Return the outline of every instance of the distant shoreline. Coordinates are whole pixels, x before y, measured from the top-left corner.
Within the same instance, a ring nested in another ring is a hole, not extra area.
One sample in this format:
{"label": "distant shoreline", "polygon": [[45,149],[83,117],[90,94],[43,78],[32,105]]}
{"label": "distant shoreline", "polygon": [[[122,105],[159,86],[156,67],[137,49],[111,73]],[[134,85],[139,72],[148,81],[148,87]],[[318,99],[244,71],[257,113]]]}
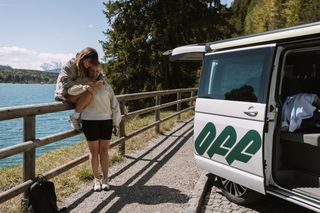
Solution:
{"label": "distant shoreline", "polygon": [[11,69],[13,70],[0,70],[0,83],[11,83],[30,84],[55,84],[58,76],[58,73],[31,70]]}

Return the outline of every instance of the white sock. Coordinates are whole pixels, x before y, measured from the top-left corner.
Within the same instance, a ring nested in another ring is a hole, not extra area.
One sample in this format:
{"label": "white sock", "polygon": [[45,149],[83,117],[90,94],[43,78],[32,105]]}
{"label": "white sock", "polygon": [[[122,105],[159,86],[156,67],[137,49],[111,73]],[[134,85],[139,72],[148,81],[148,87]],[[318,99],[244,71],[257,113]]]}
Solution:
{"label": "white sock", "polygon": [[79,119],[80,115],[80,113],[76,112],[74,112],[74,118]]}

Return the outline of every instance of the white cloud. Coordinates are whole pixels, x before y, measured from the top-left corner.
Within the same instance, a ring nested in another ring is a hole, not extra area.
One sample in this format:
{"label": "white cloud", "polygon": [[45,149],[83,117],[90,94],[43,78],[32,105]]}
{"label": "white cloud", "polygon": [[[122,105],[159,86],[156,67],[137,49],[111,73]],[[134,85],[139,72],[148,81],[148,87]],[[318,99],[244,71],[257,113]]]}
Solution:
{"label": "white cloud", "polygon": [[89,28],[93,28],[95,26],[91,24],[90,23]]}
{"label": "white cloud", "polygon": [[50,61],[51,60],[56,61],[60,61],[60,62],[64,61],[64,62],[74,56],[74,54],[70,53],[39,53],[38,56],[38,58],[46,61]]}
{"label": "white cloud", "polygon": [[22,54],[25,55],[29,55],[36,54],[36,52],[31,50],[25,49],[27,48],[22,48],[14,46],[10,46],[12,47],[0,47],[0,57],[4,56],[5,55],[18,55]]}
{"label": "white cloud", "polygon": [[9,47],[0,47],[0,65],[8,65],[14,68],[27,69],[31,69],[42,70],[41,66],[44,62],[45,63],[59,62],[63,64],[64,63],[71,58],[74,57],[74,53],[40,53],[36,51],[24,48],[13,46]]}

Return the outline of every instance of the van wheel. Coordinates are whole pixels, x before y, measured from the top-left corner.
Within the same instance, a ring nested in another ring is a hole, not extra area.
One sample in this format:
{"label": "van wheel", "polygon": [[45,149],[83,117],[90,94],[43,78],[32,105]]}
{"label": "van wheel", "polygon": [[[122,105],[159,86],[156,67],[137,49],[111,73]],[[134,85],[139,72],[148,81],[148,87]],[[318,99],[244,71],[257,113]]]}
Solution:
{"label": "van wheel", "polygon": [[257,200],[262,196],[258,193],[250,189],[239,184],[237,184],[233,182],[223,178],[217,177],[220,188],[225,197],[232,202],[238,204],[243,205],[247,204],[252,203]]}

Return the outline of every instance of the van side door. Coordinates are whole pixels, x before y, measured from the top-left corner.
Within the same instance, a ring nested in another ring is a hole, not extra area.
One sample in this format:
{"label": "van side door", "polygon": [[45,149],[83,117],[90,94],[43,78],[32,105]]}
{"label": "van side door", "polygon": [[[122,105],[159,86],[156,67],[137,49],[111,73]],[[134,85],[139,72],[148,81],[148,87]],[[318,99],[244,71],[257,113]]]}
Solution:
{"label": "van side door", "polygon": [[194,132],[195,141],[194,144],[196,161],[199,166],[214,174],[242,185],[261,193],[265,193],[264,180],[263,149],[265,125],[266,121],[266,110],[270,80],[270,75],[272,68],[273,55],[275,50],[275,44],[265,45],[209,53],[205,54],[198,95],[196,102]]}

